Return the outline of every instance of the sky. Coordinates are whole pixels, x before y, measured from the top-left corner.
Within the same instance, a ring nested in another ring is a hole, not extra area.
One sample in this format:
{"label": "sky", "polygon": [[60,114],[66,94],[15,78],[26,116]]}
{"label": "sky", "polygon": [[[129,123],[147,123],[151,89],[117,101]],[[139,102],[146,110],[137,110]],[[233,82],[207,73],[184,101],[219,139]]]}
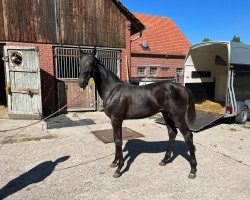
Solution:
{"label": "sky", "polygon": [[164,16],[172,18],[175,23],[193,45],[199,43],[205,38],[217,41],[231,41],[234,35],[239,36],[243,43],[250,44],[250,0],[240,0],[236,1],[232,0],[165,0],[120,0],[126,8],[127,8],[132,12],[137,12],[146,14],[150,14],[158,16]]}

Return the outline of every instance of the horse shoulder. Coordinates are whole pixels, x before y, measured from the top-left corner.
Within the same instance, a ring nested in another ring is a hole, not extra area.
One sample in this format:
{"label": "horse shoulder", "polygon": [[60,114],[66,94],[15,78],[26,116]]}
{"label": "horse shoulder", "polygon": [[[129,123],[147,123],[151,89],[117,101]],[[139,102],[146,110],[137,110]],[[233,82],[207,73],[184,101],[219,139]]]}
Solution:
{"label": "horse shoulder", "polygon": [[105,113],[109,116],[112,111],[112,113],[116,110],[120,110],[120,113],[125,105],[122,106],[121,104],[124,104],[124,98],[125,94],[124,89],[121,83],[115,87],[114,88],[110,93],[110,94],[103,102],[104,109]]}

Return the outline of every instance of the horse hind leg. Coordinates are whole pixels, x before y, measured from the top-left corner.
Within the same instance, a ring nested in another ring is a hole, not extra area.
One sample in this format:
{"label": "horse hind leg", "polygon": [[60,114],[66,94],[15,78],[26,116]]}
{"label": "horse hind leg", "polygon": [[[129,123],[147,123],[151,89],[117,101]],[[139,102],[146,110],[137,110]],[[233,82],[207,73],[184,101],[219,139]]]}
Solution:
{"label": "horse hind leg", "polygon": [[165,121],[168,131],[169,139],[166,152],[164,159],[159,163],[159,165],[164,166],[166,165],[168,160],[171,156],[171,155],[173,148],[175,140],[177,134],[177,130],[174,122],[167,114],[168,113],[162,112],[163,117]]}
{"label": "horse hind leg", "polygon": [[193,143],[193,135],[191,131],[189,129],[187,125],[185,120],[183,120],[184,118],[182,120],[178,120],[178,122],[176,122],[177,125],[184,138],[186,143],[187,143],[189,149],[191,160],[190,164],[191,166],[191,170],[189,175],[188,178],[194,179],[196,177],[196,173],[197,169],[196,170],[197,163],[195,153],[195,147]]}

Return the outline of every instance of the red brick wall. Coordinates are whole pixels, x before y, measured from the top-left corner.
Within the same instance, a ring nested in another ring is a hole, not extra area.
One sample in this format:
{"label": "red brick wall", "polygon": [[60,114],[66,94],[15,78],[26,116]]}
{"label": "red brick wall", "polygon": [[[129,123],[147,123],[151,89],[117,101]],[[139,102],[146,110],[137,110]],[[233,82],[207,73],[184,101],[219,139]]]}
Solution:
{"label": "red brick wall", "polygon": [[[169,58],[158,58],[157,55],[154,58],[153,55],[151,55],[149,56],[145,55],[142,57],[143,56],[138,57],[134,56],[131,58],[132,67],[131,68],[131,77],[133,78],[138,77],[137,74],[137,69],[138,67],[142,67],[149,66],[147,67],[146,67],[146,71],[147,77],[150,77],[150,66],[155,67],[157,67],[157,78],[163,78],[167,79],[172,78],[176,76],[176,69],[179,68],[183,68],[184,64],[184,57],[183,59]],[[163,72],[161,71],[161,67],[165,68],[169,68],[169,71],[167,72]]]}
{"label": "red brick wall", "polygon": [[54,65],[53,56],[53,49],[52,45],[48,44],[44,44],[24,43],[10,42],[5,45],[22,46],[33,46],[38,47],[39,51],[39,57],[41,77],[41,88],[42,94],[43,114],[45,115],[49,114],[55,111],[56,111],[56,104],[57,106],[56,99],[56,87],[55,80],[56,82],[55,75]]}
{"label": "red brick wall", "polygon": [[[157,77],[150,77],[150,67],[146,67],[147,77],[153,79],[172,79],[176,77],[176,69],[178,68],[182,68],[184,67],[184,63],[185,57],[183,56],[171,56],[167,57],[163,55],[153,54],[148,55],[146,54],[133,54],[133,52],[131,52],[131,45],[133,46],[133,42],[132,44],[130,44],[130,40],[138,36],[138,34],[131,36],[130,37],[129,26],[129,22],[127,22],[126,39],[126,48],[122,52],[121,78],[123,80],[127,81],[127,69],[128,71],[129,81],[138,80],[142,78],[137,76],[137,69],[140,65],[141,66],[143,67],[152,65],[153,67],[158,66],[157,69]],[[169,68],[169,72],[162,72],[161,67],[165,68]],[[180,76],[179,82],[183,82],[183,78],[181,77]],[[127,68],[126,65],[126,55],[127,57]],[[143,37],[143,32],[142,35]]]}

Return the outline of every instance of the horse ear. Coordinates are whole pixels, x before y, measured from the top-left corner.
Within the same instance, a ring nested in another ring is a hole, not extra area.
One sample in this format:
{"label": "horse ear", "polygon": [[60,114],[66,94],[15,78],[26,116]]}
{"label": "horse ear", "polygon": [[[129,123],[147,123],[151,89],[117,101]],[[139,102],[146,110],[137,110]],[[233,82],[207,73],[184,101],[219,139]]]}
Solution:
{"label": "horse ear", "polygon": [[80,58],[82,58],[85,54],[86,56],[86,52],[83,51],[80,47],[79,45],[78,49],[79,49]]}
{"label": "horse ear", "polygon": [[93,58],[97,55],[96,54],[97,51],[95,46],[92,52],[92,56]]}

